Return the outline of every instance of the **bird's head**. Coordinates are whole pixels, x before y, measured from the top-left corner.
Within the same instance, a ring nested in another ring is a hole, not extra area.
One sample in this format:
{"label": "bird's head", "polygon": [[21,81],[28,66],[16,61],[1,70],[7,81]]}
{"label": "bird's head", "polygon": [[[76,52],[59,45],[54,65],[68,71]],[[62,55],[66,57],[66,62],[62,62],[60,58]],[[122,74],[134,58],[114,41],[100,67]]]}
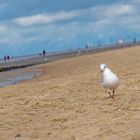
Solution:
{"label": "bird's head", "polygon": [[107,65],[105,64],[101,64],[100,67],[102,74],[107,67]]}

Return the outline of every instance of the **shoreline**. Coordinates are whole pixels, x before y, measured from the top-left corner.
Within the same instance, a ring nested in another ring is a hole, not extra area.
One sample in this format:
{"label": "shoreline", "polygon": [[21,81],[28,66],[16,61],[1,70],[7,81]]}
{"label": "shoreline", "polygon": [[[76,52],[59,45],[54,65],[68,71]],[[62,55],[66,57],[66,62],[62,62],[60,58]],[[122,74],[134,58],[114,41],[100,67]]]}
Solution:
{"label": "shoreline", "polygon": [[8,71],[0,72],[0,78],[1,76],[0,81],[0,88],[3,88],[7,86],[14,85],[20,83],[24,81],[27,81],[32,79],[41,75],[41,71],[39,69],[30,67],[31,68],[18,69],[10,71]]}
{"label": "shoreline", "polygon": [[136,47],[139,45],[133,45],[135,44],[128,45],[128,43],[126,48],[126,43],[125,46],[119,46],[100,48],[95,49],[91,48],[82,49],[73,51],[73,50],[68,52],[58,53],[52,55],[48,55],[40,57],[34,57],[29,59],[25,59],[13,62],[5,63],[6,64],[1,64],[0,73],[0,78],[1,76],[0,82],[0,86],[1,88],[7,86],[16,84],[24,81],[34,79],[32,78],[37,77],[40,75],[41,71],[40,71],[35,68],[32,67],[35,66],[39,64],[51,63],[57,61],[65,59],[70,58],[77,56],[92,54],[114,50],[120,49],[124,49],[129,47]]}
{"label": "shoreline", "polygon": [[73,49],[68,51],[64,51],[49,53],[43,56],[35,55],[19,57],[11,58],[11,60],[4,62],[1,58],[0,65],[0,72],[7,71],[15,70],[16,69],[20,69],[28,67],[39,64],[48,63],[50,63],[59,60],[76,56],[90,54],[103,52],[113,50],[122,49],[131,47],[135,47],[139,45],[139,43],[127,43],[125,44],[116,44],[100,46],[99,48],[87,47],[89,48]]}

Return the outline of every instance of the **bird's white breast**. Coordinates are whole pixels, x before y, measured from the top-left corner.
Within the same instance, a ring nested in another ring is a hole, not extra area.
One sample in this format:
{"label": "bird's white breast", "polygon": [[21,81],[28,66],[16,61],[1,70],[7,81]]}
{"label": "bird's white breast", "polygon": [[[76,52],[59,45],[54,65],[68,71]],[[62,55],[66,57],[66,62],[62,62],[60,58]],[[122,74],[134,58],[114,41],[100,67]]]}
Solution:
{"label": "bird's white breast", "polygon": [[119,84],[119,79],[116,74],[115,74],[109,69],[105,69],[104,73],[103,74],[102,80],[102,84],[104,88],[112,90],[112,89],[116,89],[116,88]]}

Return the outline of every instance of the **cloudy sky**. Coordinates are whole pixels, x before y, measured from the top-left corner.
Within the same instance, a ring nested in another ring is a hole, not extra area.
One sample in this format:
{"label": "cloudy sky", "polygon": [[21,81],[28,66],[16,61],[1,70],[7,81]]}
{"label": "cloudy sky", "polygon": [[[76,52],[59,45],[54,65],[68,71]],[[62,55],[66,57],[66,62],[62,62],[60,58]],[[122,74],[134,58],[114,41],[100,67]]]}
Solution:
{"label": "cloudy sky", "polygon": [[127,41],[132,41],[135,36],[139,41],[140,39],[140,0],[97,0],[35,0],[0,0],[0,58],[4,55],[12,55],[16,56],[19,55],[32,54],[37,53],[44,49],[48,51],[53,51],[66,49],[73,48],[77,48],[84,47],[86,43],[93,45],[102,44],[115,43],[119,38],[123,38]]}

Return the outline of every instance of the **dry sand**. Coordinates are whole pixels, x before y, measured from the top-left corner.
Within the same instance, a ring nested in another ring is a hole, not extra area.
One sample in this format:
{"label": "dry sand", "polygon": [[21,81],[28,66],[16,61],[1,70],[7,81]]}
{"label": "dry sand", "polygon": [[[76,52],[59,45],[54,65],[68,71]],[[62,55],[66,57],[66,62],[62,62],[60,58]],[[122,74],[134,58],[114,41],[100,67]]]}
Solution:
{"label": "dry sand", "polygon": [[[59,61],[48,64],[39,65],[32,68],[41,68],[44,74],[37,78],[14,85],[0,89],[0,140],[77,140],[140,140],[140,52],[140,47],[135,47],[133,48],[129,48],[99,53],[91,55],[85,55]],[[101,74],[99,68],[100,63],[107,63],[113,71],[119,75],[121,82],[119,87],[116,93],[115,100],[109,99],[108,94],[104,92],[104,90],[100,84],[100,78]]]}

